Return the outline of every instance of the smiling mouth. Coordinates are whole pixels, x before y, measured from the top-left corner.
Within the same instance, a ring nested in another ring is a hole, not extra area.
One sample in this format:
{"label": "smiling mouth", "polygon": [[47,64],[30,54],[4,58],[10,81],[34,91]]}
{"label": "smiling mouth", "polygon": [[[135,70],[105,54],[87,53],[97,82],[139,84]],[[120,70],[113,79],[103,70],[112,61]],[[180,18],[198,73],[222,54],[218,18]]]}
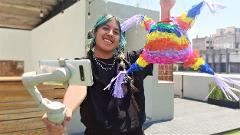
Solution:
{"label": "smiling mouth", "polygon": [[103,40],[109,44],[110,44],[114,43],[112,41],[108,39],[105,39]]}

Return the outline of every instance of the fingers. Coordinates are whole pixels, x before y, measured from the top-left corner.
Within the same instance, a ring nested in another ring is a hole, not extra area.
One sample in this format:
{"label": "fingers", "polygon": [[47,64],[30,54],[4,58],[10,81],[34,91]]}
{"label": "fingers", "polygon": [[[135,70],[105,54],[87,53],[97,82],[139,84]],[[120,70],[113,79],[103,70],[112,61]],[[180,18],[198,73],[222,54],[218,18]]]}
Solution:
{"label": "fingers", "polygon": [[47,117],[47,113],[44,114],[42,118],[43,123],[46,125],[47,131],[47,135],[60,135],[64,134],[64,133],[66,130],[66,128],[70,121],[72,117],[72,111],[71,109],[67,109],[65,118],[63,123],[61,124],[55,124],[49,121]]}
{"label": "fingers", "polygon": [[72,110],[67,108],[66,116],[65,117],[63,125],[64,127],[68,127],[67,126],[71,120],[72,118]]}
{"label": "fingers", "polygon": [[43,124],[44,123],[47,127],[47,125],[52,124],[48,121],[47,116],[47,114],[45,113],[42,117]]}
{"label": "fingers", "polygon": [[65,127],[64,129],[63,125],[51,124],[50,123],[47,127],[47,134],[50,135],[63,135],[65,131]]}
{"label": "fingers", "polygon": [[46,125],[47,131],[47,135],[63,135],[65,130],[65,127],[63,125],[59,124],[55,124],[49,121],[48,122],[47,115],[46,113],[45,113],[42,118],[43,123]]}

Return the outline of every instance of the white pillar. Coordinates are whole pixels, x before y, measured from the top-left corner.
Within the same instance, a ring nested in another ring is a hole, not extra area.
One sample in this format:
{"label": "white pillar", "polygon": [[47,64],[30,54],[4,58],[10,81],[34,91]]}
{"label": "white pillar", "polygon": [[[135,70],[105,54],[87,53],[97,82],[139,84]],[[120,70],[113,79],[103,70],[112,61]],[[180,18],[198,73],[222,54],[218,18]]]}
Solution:
{"label": "white pillar", "polygon": [[144,82],[145,93],[146,109],[147,118],[151,119],[149,120],[152,121],[165,121],[173,119],[174,113],[174,83],[170,81],[158,81],[158,65],[154,65],[153,76],[151,77],[147,77]]}

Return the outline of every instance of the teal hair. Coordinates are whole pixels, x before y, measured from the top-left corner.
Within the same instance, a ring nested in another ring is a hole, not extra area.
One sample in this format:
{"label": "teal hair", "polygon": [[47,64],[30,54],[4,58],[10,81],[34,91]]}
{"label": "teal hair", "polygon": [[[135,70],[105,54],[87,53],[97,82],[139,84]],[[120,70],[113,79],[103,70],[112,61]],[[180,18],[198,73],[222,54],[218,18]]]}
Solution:
{"label": "teal hair", "polygon": [[119,46],[120,47],[116,48],[116,52],[119,54],[123,52],[126,44],[126,39],[124,35],[124,33],[122,33],[120,25],[120,21],[117,19],[118,18],[109,14],[102,16],[99,18],[94,26],[93,30],[91,30],[88,34],[88,38],[90,42],[89,42],[88,46],[91,51],[95,46],[96,44],[95,39],[96,41],[96,33],[99,28],[104,25],[113,20],[117,20],[116,21],[119,27],[120,32],[118,33],[120,33]]}

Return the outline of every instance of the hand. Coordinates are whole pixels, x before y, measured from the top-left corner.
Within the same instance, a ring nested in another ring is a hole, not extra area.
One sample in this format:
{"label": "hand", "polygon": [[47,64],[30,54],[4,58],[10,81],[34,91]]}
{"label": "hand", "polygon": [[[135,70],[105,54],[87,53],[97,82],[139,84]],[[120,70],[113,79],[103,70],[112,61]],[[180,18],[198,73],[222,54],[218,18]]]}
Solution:
{"label": "hand", "polygon": [[72,110],[68,109],[67,108],[66,116],[63,123],[61,124],[55,124],[49,121],[47,117],[47,113],[44,114],[42,118],[43,123],[45,124],[47,129],[47,133],[45,134],[50,135],[64,135],[64,133],[65,133],[67,129],[67,125],[68,125],[72,117]]}
{"label": "hand", "polygon": [[171,10],[171,9],[175,4],[176,1],[174,0],[160,0],[160,5],[162,10],[167,10],[167,11]]}

